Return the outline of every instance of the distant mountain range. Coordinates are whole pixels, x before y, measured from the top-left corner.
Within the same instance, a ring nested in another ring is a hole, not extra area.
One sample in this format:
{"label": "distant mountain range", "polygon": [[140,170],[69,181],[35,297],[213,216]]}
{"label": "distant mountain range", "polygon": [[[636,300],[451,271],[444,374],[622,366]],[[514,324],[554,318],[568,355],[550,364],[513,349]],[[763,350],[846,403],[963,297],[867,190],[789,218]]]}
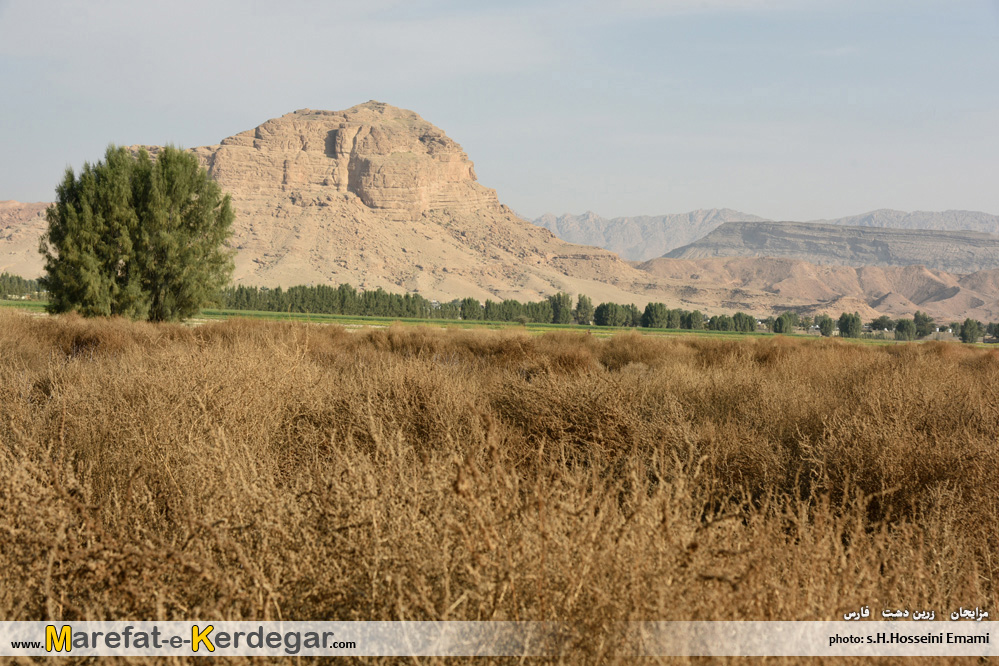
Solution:
{"label": "distant mountain range", "polygon": [[[533,223],[548,229],[565,241],[608,249],[631,261],[644,261],[661,256],[704,237],[725,223],[745,221],[768,222],[765,218],[729,209],[709,209],[670,215],[605,218],[590,212],[579,215],[566,214],[558,216],[548,213],[536,219]],[[976,211],[909,212],[882,209],[859,215],[813,222],[842,226],[879,227],[904,230],[974,231],[999,234],[999,216]]]}
{"label": "distant mountain range", "polygon": [[694,259],[717,257],[764,257],[797,259],[823,265],[868,266],[903,266],[920,265],[957,274],[967,274],[999,267],[999,235],[975,231],[954,231],[851,226],[828,224],[784,222],[727,222],[697,241],[666,253],[665,258]]}
{"label": "distant mountain range", "polygon": [[690,243],[706,235],[723,223],[734,221],[763,221],[763,218],[728,209],[710,209],[670,215],[604,218],[590,211],[578,216],[570,214],[558,216],[548,213],[533,221],[538,225],[548,229],[558,237],[568,242],[599,247],[610,250],[625,259],[633,261],[643,261],[660,256],[673,249]]}

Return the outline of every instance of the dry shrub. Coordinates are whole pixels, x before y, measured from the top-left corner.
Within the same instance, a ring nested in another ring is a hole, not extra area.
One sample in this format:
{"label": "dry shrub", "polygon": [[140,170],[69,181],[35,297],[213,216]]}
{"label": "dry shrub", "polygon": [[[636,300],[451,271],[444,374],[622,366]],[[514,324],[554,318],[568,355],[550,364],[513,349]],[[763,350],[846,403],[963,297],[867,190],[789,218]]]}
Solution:
{"label": "dry shrub", "polygon": [[0,314],[0,619],[562,620],[577,628],[560,661],[600,663],[620,659],[616,620],[834,619],[859,605],[948,609],[978,605],[995,612],[999,474],[999,363],[994,352],[951,345],[860,346],[839,341],[731,340],[621,336],[604,341],[568,332],[543,335],[395,327],[355,332],[336,327],[236,320],[194,328]]}

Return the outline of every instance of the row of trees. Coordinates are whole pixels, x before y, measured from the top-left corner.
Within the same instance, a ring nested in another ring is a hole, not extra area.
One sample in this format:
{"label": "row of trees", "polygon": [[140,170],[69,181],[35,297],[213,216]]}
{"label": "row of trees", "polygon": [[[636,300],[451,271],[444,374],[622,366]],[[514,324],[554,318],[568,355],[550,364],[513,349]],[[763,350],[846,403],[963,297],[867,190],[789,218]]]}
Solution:
{"label": "row of trees", "polygon": [[881,316],[872,321],[870,325],[872,332],[881,332],[888,333],[893,332],[896,340],[909,341],[926,337],[944,328],[949,329],[951,333],[966,343],[973,343],[987,335],[994,337],[999,337],[999,323],[984,324],[976,319],[968,318],[963,322],[952,322],[947,325],[938,325],[933,318],[924,313],[917,311],[912,319],[902,319],[894,320],[886,316]]}
{"label": "row of trees", "polygon": [[227,287],[221,291],[218,301],[222,308],[241,310],[429,319],[468,320],[483,320],[503,322],[524,322],[568,324],[593,321],[593,307],[589,297],[579,295],[574,308],[572,298],[567,294],[559,293],[540,301],[524,303],[513,299],[499,301],[487,300],[484,304],[472,297],[440,303],[416,294],[393,294],[380,289],[359,291],[349,284],[342,284],[337,287],[323,285],[313,286],[297,286],[284,290],[280,287],[273,289],[245,286]]}
{"label": "row of trees", "polygon": [[[417,294],[393,294],[380,289],[360,291],[347,283],[335,287],[323,285],[268,289],[249,286],[231,286],[220,291],[219,304],[225,309],[428,319],[453,319],[507,322],[571,324],[623,327],[634,327],[753,332],[757,327],[757,318],[744,313],[707,317],[698,310],[669,309],[663,303],[649,303],[642,312],[633,304],[622,305],[606,301],[595,307],[587,295],[579,295],[574,302],[570,295],[561,292],[540,301],[523,303],[513,299],[499,301],[487,300],[483,303],[472,297],[441,303],[429,300]],[[799,322],[796,314],[786,313],[776,320],[777,332],[790,332]]]}
{"label": "row of trees", "polygon": [[25,297],[36,298],[40,297],[44,292],[37,280],[27,279],[5,272],[0,273],[0,298],[21,298]]}

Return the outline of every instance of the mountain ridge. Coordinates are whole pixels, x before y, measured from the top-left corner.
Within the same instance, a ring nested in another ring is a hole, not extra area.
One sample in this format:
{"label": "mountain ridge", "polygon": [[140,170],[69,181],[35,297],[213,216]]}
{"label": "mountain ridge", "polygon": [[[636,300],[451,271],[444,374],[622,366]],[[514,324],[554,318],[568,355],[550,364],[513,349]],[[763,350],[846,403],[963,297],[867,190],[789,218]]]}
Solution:
{"label": "mountain ridge", "polygon": [[726,222],[695,242],[669,252],[663,257],[678,259],[745,256],[801,259],[816,264],[858,266],[896,266],[921,265],[953,273],[965,274],[999,267],[999,235],[975,231],[917,230],[793,222]]}
{"label": "mountain ridge", "polygon": [[[644,261],[664,255],[678,248],[695,242],[726,222],[745,221],[769,222],[773,220],[726,208],[718,209],[706,209],[676,214],[606,218],[589,211],[581,215],[566,213],[560,216],[546,213],[535,219],[534,223],[548,229],[566,241],[605,248],[618,253],[622,258],[632,261]],[[879,209],[862,214],[838,218],[806,221],[801,223],[917,230],[976,231],[999,234],[999,216],[977,211],[958,210],[909,212],[890,209]]]}

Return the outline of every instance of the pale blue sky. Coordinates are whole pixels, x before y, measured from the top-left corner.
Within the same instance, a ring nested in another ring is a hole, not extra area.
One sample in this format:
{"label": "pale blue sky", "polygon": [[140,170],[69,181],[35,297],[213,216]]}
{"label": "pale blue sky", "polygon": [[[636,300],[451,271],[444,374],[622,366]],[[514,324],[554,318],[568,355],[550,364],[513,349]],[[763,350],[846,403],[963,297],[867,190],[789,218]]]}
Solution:
{"label": "pale blue sky", "polygon": [[107,143],[205,145],[299,108],[341,109],[372,99],[415,110],[465,147],[484,185],[497,188],[502,201],[526,216],[593,210],[605,216],[672,213],[710,207],[729,207],[779,220],[836,217],[884,207],[912,210],[970,209],[999,214],[999,3],[994,0],[742,0],[625,0],[621,2],[492,2],[393,0],[342,3],[181,0],[166,2],[0,0],[0,199],[50,200],[65,167],[101,158]]}

